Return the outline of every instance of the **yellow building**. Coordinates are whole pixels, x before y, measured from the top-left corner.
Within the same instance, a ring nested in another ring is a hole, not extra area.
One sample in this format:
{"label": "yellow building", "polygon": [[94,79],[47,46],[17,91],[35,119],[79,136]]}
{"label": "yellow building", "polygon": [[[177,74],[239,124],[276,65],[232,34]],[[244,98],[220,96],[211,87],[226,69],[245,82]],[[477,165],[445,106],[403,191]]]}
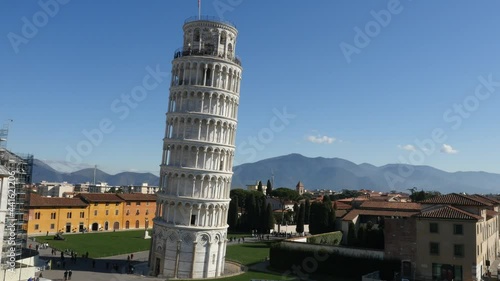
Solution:
{"label": "yellow building", "polygon": [[82,193],[75,196],[75,197],[79,198],[88,204],[87,212],[89,220],[86,228],[90,231],[100,231],[119,230],[121,229],[121,225],[123,213],[123,206],[124,200],[114,193]]}
{"label": "yellow building", "polygon": [[88,217],[87,210],[88,204],[77,198],[57,198],[43,197],[37,194],[31,193],[29,199],[29,216],[27,230],[29,235],[54,234],[58,232],[75,233],[83,230],[88,223]]}
{"label": "yellow building", "polygon": [[122,223],[124,229],[134,229],[147,228],[152,225],[152,221],[155,216],[156,204],[156,195],[150,194],[145,194],[137,193],[129,194],[123,193],[125,194],[118,194],[119,197],[123,199],[123,214],[124,212]]}

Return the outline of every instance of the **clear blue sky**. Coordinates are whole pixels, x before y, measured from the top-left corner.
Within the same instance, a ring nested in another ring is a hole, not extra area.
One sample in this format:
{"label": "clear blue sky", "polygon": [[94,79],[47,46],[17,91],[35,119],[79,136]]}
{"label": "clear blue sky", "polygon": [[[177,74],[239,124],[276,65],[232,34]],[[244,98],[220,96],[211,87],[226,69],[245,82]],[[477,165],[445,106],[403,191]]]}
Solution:
{"label": "clear blue sky", "polygon": [[[430,165],[447,171],[480,170],[499,173],[500,113],[500,55],[500,39],[498,35],[500,2],[496,1],[306,1],[204,0],[202,4],[202,14],[222,17],[235,23],[240,32],[236,49],[243,62],[243,77],[240,100],[236,163],[240,164],[291,153],[300,153],[306,156],[341,157],[357,163],[367,162],[376,165],[408,161],[414,164]],[[74,149],[86,138],[82,132],[98,129],[101,120],[109,120],[111,128],[81,161],[111,172],[130,170],[157,172],[161,157],[170,76],[153,89],[124,117],[112,109],[113,102],[123,106],[119,98],[141,84],[148,72],[147,67],[169,73],[174,50],[182,45],[182,26],[186,18],[197,14],[197,1],[61,1],[23,1],[8,0],[0,2],[0,123],[11,119],[8,147],[14,151],[32,153],[39,159],[65,161],[68,147]],[[277,111],[293,115],[284,126],[271,126]],[[435,128],[445,135],[428,142],[436,146],[418,147],[418,140],[430,139]],[[59,3],[45,12],[40,3]],[[494,82],[481,84],[479,76]]]}

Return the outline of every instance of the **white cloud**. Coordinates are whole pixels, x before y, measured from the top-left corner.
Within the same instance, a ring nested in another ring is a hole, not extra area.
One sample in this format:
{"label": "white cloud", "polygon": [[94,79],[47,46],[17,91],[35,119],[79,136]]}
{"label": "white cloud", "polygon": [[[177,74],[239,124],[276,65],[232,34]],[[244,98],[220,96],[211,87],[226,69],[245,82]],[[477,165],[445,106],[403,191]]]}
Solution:
{"label": "white cloud", "polygon": [[410,151],[415,151],[416,149],[414,145],[408,144],[406,145],[398,145],[398,148],[403,150]]}
{"label": "white cloud", "polygon": [[324,136],[317,135],[319,136],[312,136],[312,135],[307,137],[307,140],[310,142],[318,144],[331,144],[336,141],[336,138],[332,137]]}
{"label": "white cloud", "polygon": [[447,144],[443,144],[440,151],[443,153],[450,154],[454,154],[458,153],[458,150],[455,150],[452,146]]}

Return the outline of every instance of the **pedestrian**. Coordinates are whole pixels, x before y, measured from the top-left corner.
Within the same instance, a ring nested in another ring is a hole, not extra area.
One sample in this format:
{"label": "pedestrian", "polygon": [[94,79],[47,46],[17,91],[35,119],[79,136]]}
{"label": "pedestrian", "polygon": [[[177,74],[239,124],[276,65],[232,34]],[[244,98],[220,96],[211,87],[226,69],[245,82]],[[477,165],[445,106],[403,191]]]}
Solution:
{"label": "pedestrian", "polygon": [[127,261],[130,262],[130,255],[127,256]]}
{"label": "pedestrian", "polygon": [[95,268],[96,261],[93,259],[92,262],[92,267]]}
{"label": "pedestrian", "polygon": [[70,269],[68,273],[69,280],[71,280],[72,272]]}
{"label": "pedestrian", "polygon": [[48,230],[46,233],[46,236],[48,236],[49,232]]}
{"label": "pedestrian", "polygon": [[66,270],[64,273],[64,280],[67,280],[68,275],[68,271]]}
{"label": "pedestrian", "polygon": [[133,259],[134,254],[132,254],[131,253],[130,258]]}

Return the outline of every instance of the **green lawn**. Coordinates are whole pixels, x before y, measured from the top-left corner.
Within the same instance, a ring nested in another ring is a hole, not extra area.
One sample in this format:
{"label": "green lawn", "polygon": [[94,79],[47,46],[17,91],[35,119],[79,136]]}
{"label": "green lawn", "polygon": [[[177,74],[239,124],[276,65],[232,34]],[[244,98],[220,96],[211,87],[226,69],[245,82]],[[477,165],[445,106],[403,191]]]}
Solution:
{"label": "green lawn", "polygon": [[269,255],[269,243],[260,243],[246,243],[231,245],[227,246],[226,253],[226,258],[230,260],[236,261],[244,265],[248,265],[264,261]]}
{"label": "green lawn", "polygon": [[140,230],[138,231],[120,231],[114,232],[94,233],[78,234],[64,235],[65,240],[54,240],[54,235],[36,237],[37,242],[47,242],[52,247],[59,250],[70,249],[76,251],[80,255],[88,251],[89,253],[89,257],[94,258],[118,255],[141,251],[149,250],[151,241],[150,239],[143,239],[144,234],[144,230]]}

